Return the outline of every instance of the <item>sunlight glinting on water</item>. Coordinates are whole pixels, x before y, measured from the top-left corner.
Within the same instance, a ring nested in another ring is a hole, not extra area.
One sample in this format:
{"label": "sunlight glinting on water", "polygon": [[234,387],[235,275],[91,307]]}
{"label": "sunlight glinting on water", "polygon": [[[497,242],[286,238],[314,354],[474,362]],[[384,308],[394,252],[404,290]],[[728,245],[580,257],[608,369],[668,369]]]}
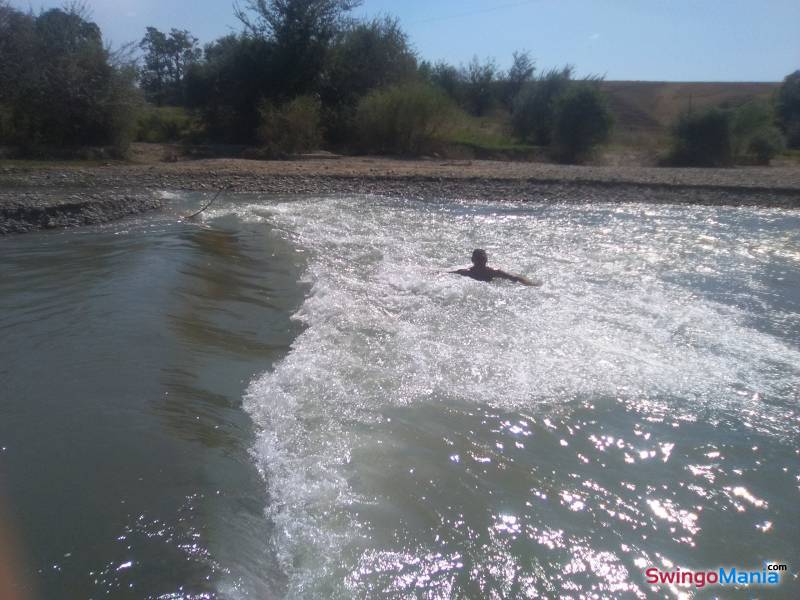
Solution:
{"label": "sunlight glinting on water", "polygon": [[[788,451],[800,428],[797,409],[798,347],[773,331],[798,331],[798,315],[770,305],[772,290],[787,273],[769,271],[777,263],[797,270],[797,237],[770,227],[781,211],[635,205],[541,205],[403,201],[365,197],[228,206],[209,212],[208,219],[229,215],[271,223],[310,258],[305,279],[311,290],[296,316],[306,327],[283,362],[251,383],[244,404],[261,430],[252,454],[267,483],[276,554],[289,579],[289,596],[348,596],[385,592],[443,599],[457,593],[499,597],[550,597],[554,594],[648,595],[641,572],[648,566],[710,568],[727,560],[725,540],[748,538],[758,548],[775,532],[774,498],[796,494],[797,454]],[[488,285],[445,273],[465,264],[473,247],[487,248],[491,264],[540,279],[544,285],[534,289],[503,283]],[[766,488],[765,476],[780,482]],[[765,463],[777,473],[763,474]]]}

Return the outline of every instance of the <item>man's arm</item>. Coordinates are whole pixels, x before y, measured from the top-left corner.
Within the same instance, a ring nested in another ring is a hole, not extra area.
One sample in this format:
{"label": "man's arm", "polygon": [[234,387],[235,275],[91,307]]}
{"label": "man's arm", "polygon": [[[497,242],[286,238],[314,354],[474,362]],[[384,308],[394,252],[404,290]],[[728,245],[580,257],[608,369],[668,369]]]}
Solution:
{"label": "man's arm", "polygon": [[520,283],[526,286],[534,286],[534,283],[522,276],[519,276],[508,273],[501,270],[495,269],[493,275],[500,278],[509,280],[516,283]]}

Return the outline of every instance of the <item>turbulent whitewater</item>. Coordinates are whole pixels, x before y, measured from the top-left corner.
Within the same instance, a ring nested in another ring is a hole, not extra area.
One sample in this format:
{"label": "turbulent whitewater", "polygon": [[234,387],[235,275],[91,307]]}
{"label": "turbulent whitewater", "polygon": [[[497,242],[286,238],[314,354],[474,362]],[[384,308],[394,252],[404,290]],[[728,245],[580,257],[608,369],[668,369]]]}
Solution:
{"label": "turbulent whitewater", "polygon": [[[288,597],[553,597],[557,595],[644,598],[654,590],[643,579],[646,567],[707,569],[727,564],[759,569],[762,558],[789,561],[798,553],[797,503],[800,358],[800,219],[795,213],[769,209],[669,206],[439,202],[359,197],[232,203],[210,210],[208,221],[226,217],[268,224],[305,257],[307,296],[294,318],[304,325],[288,356],[249,384],[244,404],[259,429],[252,454],[268,488],[266,515],[275,526],[269,542],[285,576]],[[541,288],[528,288],[505,282],[486,284],[445,273],[468,263],[471,250],[485,247],[494,266],[542,280]]]}

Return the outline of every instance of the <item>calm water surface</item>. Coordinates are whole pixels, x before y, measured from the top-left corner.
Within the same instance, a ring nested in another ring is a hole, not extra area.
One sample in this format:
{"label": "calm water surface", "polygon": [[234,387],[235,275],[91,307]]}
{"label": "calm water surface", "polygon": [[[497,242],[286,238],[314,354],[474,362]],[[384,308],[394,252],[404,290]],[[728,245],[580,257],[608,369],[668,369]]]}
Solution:
{"label": "calm water surface", "polygon": [[[172,210],[98,228],[0,238],[0,507],[19,546],[17,561],[34,598],[484,598],[799,597],[800,527],[800,215],[778,209],[446,202],[374,198],[286,198],[233,195],[220,199],[197,225],[176,219],[205,198],[189,194],[174,198]],[[752,590],[649,586],[645,568],[696,570],[731,565],[757,570],[765,560],[789,564],[780,588]],[[483,283],[443,273],[463,264],[474,246],[487,248],[491,263],[543,280],[541,288]]]}

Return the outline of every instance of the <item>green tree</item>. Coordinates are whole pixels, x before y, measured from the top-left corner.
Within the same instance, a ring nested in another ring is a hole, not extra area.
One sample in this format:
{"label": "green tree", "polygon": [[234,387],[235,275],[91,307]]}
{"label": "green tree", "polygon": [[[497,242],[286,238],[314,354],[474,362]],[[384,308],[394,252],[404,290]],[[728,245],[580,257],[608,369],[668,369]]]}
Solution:
{"label": "green tree", "polygon": [[739,107],[733,112],[731,130],[734,157],[740,159],[761,164],[768,164],[772,158],[784,148],[785,142],[779,129],[774,125],[775,115],[772,106],[766,102],[760,101],[751,101]]}
{"label": "green tree", "polygon": [[263,101],[259,108],[261,122],[258,131],[258,137],[270,157],[280,157],[306,151],[318,149],[322,141],[321,128],[321,105],[319,99],[311,96],[302,96],[280,106],[268,101]]}
{"label": "green tree", "polygon": [[546,146],[551,144],[555,125],[555,114],[557,102],[570,86],[573,69],[570,65],[560,69],[552,69],[544,73],[523,87],[514,100],[512,112],[512,128],[516,136],[522,140],[531,143]]}
{"label": "green tree", "polygon": [[271,41],[274,45],[274,53],[271,68],[280,82],[282,95],[289,98],[317,91],[329,46],[344,24],[347,13],[360,4],[360,0],[246,0],[244,6],[236,9],[236,13],[249,35]]}
{"label": "green tree", "polygon": [[777,111],[781,127],[786,136],[788,145],[794,148],[800,148],[800,69],[786,76],[777,96]]}
{"label": "green tree", "polygon": [[468,65],[462,69],[461,79],[464,83],[464,99],[470,111],[477,116],[483,116],[489,110],[497,96],[496,81],[498,70],[496,63],[493,59],[486,59],[482,64],[475,55]]}
{"label": "green tree", "polygon": [[274,56],[274,44],[262,38],[233,34],[223,37],[205,47],[205,60],[192,66],[187,73],[185,82],[187,106],[197,110],[203,115],[208,135],[212,140],[231,143],[253,143],[257,141],[256,134],[260,122],[259,105],[262,100],[283,97],[277,75],[270,67]]}
{"label": "green tree", "polygon": [[514,100],[525,86],[532,80],[535,70],[535,62],[532,60],[528,51],[514,51],[512,59],[512,65],[506,75],[503,93],[503,101],[508,109],[512,109]]}
{"label": "green tree", "polygon": [[771,159],[784,150],[785,146],[785,139],[779,130],[774,127],[770,127],[757,132],[751,137],[747,147],[747,153],[757,164],[768,165]]}
{"label": "green tree", "polygon": [[360,98],[373,89],[399,83],[410,79],[416,75],[416,57],[410,46],[407,36],[396,19],[386,18],[351,24],[338,34],[329,51],[323,75],[320,92],[325,110],[326,133],[329,140],[336,145],[346,141],[353,133],[355,111]]}
{"label": "green tree", "polygon": [[740,106],[733,112],[731,126],[732,139],[734,154],[739,155],[745,153],[749,140],[755,133],[761,129],[772,126],[774,119],[774,115],[770,106],[766,102],[754,101],[750,101]]}
{"label": "green tree", "polygon": [[79,4],[65,9],[51,9],[36,16],[21,13],[4,5],[0,11],[0,43],[3,47],[3,66],[0,71],[0,102],[4,107],[3,137],[6,142],[17,144],[29,152],[42,147],[63,147],[115,145],[118,152],[124,152],[132,131],[137,98],[129,67],[113,64],[111,53],[104,47],[99,27],[88,19],[88,14]]}
{"label": "green tree", "polygon": [[451,99],[441,90],[429,84],[420,82],[410,82],[383,89],[374,90],[362,99],[358,106],[357,120],[361,137],[362,150],[380,153],[416,155],[429,150],[445,131],[451,122],[456,109]]}
{"label": "green tree", "polygon": [[332,102],[338,100],[348,101],[359,97],[374,88],[394,84],[410,78],[414,75],[417,67],[417,60],[406,35],[395,18],[385,18],[351,24],[338,35],[330,49],[325,71],[325,92]]}
{"label": "green tree", "polygon": [[553,137],[553,156],[563,162],[573,163],[586,160],[596,146],[607,141],[613,126],[613,121],[604,96],[595,84],[585,81],[571,85],[567,92],[557,100],[555,111]]}
{"label": "green tree", "polygon": [[0,108],[0,142],[13,143],[16,135],[16,130],[21,124],[17,122],[20,117],[18,107],[24,100],[25,96],[32,92],[36,78],[36,53],[38,45],[35,28],[35,17],[12,8],[5,2],[0,2]]}
{"label": "green tree", "polygon": [[147,99],[160,106],[164,104],[176,105],[185,103],[184,81],[189,68],[200,59],[202,52],[198,45],[198,40],[190,32],[183,30],[171,29],[170,33],[166,34],[153,27],[147,27],[146,34],[138,45],[144,52],[144,65],[140,72],[140,83]]}
{"label": "green tree", "polygon": [[713,167],[730,165],[733,161],[734,149],[732,126],[732,113],[718,108],[712,108],[701,112],[687,112],[681,115],[673,129],[673,146],[670,156],[670,161],[674,164],[680,166],[708,166]]}
{"label": "green tree", "polygon": [[439,61],[431,68],[430,82],[442,89],[450,98],[456,102],[461,103],[463,96],[463,83],[462,75],[456,67],[443,61]]}

